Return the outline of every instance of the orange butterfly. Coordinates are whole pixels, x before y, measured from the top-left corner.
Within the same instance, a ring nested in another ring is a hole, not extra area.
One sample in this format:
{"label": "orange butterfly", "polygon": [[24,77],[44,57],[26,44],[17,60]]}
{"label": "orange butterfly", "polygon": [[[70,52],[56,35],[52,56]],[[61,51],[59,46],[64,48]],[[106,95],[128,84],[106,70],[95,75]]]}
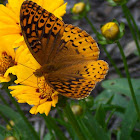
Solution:
{"label": "orange butterfly", "polygon": [[20,22],[23,36],[30,51],[34,57],[41,66],[42,67],[34,72],[35,76],[39,77],[44,76],[46,81],[48,85],[64,96],[77,99],[81,99],[87,97],[98,82],[105,78],[108,70],[108,65],[105,61],[101,60],[97,60],[99,56],[99,49],[94,39],[85,31],[79,28],[69,24],[63,24],[65,23],[35,3],[31,1],[24,1],[21,7]]}

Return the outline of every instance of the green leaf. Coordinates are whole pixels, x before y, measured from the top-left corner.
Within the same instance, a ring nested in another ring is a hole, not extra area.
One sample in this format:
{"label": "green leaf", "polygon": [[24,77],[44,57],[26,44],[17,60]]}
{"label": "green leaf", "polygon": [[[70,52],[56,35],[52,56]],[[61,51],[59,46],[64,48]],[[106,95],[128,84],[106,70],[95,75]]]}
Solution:
{"label": "green leaf", "polygon": [[131,136],[133,139],[134,140],[139,140],[140,138],[140,131],[138,130],[134,130],[131,135]]}
{"label": "green leaf", "polygon": [[95,101],[94,99],[95,103],[93,109],[95,110],[98,106],[100,104],[104,104],[104,110],[107,111],[113,111],[111,110],[116,109],[115,114],[120,117],[122,118],[123,116],[122,112],[123,113],[124,113],[126,106],[127,108],[128,101],[125,97],[121,95],[116,93],[115,91],[109,90],[105,90],[99,94],[95,99]]}
{"label": "green leaf", "polygon": [[15,124],[13,127],[18,134],[18,135],[22,137],[23,140],[32,139],[36,139],[35,137],[30,130],[27,125],[18,113],[14,111],[10,108],[4,105],[0,105],[0,112],[2,112],[4,116],[5,116],[11,120],[13,120]]}
{"label": "green leaf", "polygon": [[[136,123],[138,118],[137,113],[135,109],[135,107],[133,101],[131,100],[128,105],[128,106],[124,115],[124,118],[122,122],[122,127],[120,131],[121,132],[120,135],[120,140],[129,140],[132,132]],[[137,95],[137,100],[140,108],[140,95]]]}
{"label": "green leaf", "polygon": [[120,32],[124,32],[125,26],[126,25],[122,22],[121,21],[119,28],[120,28]]}
{"label": "green leaf", "polygon": [[107,104],[111,104],[114,97],[114,93],[108,100],[106,103]]}
{"label": "green leaf", "polygon": [[[103,82],[102,81],[102,86],[107,89],[109,89],[115,92],[118,92],[130,97],[131,97],[131,95],[127,79],[125,78],[120,78],[118,79],[111,80],[107,80]],[[136,94],[139,94],[140,90],[140,86],[139,82],[140,84],[140,79],[132,79],[132,82],[134,90]]]}
{"label": "green leaf", "polygon": [[[64,119],[60,118],[62,119],[56,119],[56,118],[54,119],[58,122],[57,123],[65,127],[69,134],[72,140],[77,140],[78,139],[74,131],[74,129],[72,129],[71,125],[69,125],[66,121],[65,123]],[[61,113],[63,116],[62,112]]]}
{"label": "green leaf", "polygon": [[4,136],[0,134],[0,140],[3,140],[4,138]]}
{"label": "green leaf", "polygon": [[107,39],[101,34],[97,34],[97,36],[98,40],[105,41]]}
{"label": "green leaf", "polygon": [[63,109],[65,117],[66,115],[67,121],[69,124],[70,126],[71,124],[72,129],[73,127],[74,132],[80,140],[85,140],[86,137],[88,140],[86,133],[84,133],[83,134],[82,129],[79,124],[78,121],[72,111],[68,103],[67,106],[66,105]]}
{"label": "green leaf", "polygon": [[106,114],[104,108],[102,104],[100,104],[96,111],[95,116],[95,118],[99,124],[100,124],[103,128],[105,124],[105,120]]}
{"label": "green leaf", "polygon": [[7,131],[4,127],[0,125],[0,134],[4,136],[6,136],[4,135],[8,132]]}
{"label": "green leaf", "polygon": [[85,133],[86,134],[88,139],[91,140],[95,140],[93,136],[92,135],[92,134],[89,130],[87,126],[84,122],[82,118],[81,120],[78,120],[79,124],[82,129],[81,129],[83,133]]}
{"label": "green leaf", "polygon": [[86,13],[90,11],[91,7],[89,3],[87,3],[85,7],[85,9]]}
{"label": "green leaf", "polygon": [[95,103],[94,107],[96,107],[100,104],[108,104],[109,103],[109,99],[111,99],[110,105],[111,104],[112,105],[116,105],[124,108],[127,107],[128,102],[125,97],[121,96],[120,94],[116,94],[116,92],[111,90],[105,90],[99,94],[95,99],[94,101]]}
{"label": "green leaf", "polygon": [[108,44],[109,43],[105,40],[103,41],[98,41],[99,44],[104,45]]}
{"label": "green leaf", "polygon": [[117,6],[117,4],[112,0],[107,0],[110,6]]}
{"label": "green leaf", "polygon": [[109,140],[109,137],[107,133],[105,133],[105,132],[95,119],[92,115],[87,113],[86,115],[82,120],[85,125],[90,133],[91,134],[92,134],[93,139],[98,140]]}
{"label": "green leaf", "polygon": [[115,18],[111,21],[117,24],[119,27],[119,23],[118,22]]}
{"label": "green leaf", "polygon": [[73,17],[72,15],[72,19],[77,20],[81,19],[82,18],[78,15],[74,15]]}
{"label": "green leaf", "polygon": [[55,140],[53,136],[52,137],[51,133],[47,133],[44,138],[43,140]]}
{"label": "green leaf", "polygon": [[92,96],[88,96],[88,97],[84,99],[86,103],[86,110],[88,108],[89,109],[93,107],[94,103],[94,98]]}
{"label": "green leaf", "polygon": [[136,56],[139,56],[139,54],[137,50],[135,50],[134,53]]}
{"label": "green leaf", "polygon": [[55,121],[52,117],[48,116],[47,116],[43,114],[44,115],[41,115],[44,119],[49,130],[53,137],[57,138],[55,139],[63,140],[67,140],[67,139],[64,134],[61,130],[57,125]]}

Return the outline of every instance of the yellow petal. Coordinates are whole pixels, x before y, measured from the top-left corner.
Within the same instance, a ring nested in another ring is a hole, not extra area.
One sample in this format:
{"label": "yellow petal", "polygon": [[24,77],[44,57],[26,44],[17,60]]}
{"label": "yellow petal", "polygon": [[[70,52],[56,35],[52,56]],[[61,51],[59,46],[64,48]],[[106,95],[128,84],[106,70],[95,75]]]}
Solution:
{"label": "yellow petal", "polygon": [[1,4],[0,5],[0,17],[2,15],[3,16],[7,16],[13,19],[13,21],[14,19],[16,23],[19,23],[19,17],[17,17],[15,13],[10,9]]}
{"label": "yellow petal", "polygon": [[66,9],[65,11],[67,3],[66,3],[64,4],[55,10],[53,13],[55,16],[62,20],[62,18],[61,17],[66,13]]}
{"label": "yellow petal", "polygon": [[12,79],[8,76],[8,77],[0,76],[0,83],[4,82],[8,82]]}
{"label": "yellow petal", "polygon": [[44,2],[42,6],[43,6],[43,8],[47,10],[52,13],[53,13],[53,11],[61,6],[64,2],[63,0],[53,0],[53,2],[50,0],[45,0],[42,2]]}
{"label": "yellow petal", "polygon": [[22,4],[24,0],[8,0],[8,3],[11,8],[11,9],[15,14],[18,19],[20,14],[20,10],[21,4]]}
{"label": "yellow petal", "polygon": [[36,111],[40,113],[41,114],[45,113],[47,116],[50,111],[51,107],[51,102],[46,102],[43,104],[39,105]]}
{"label": "yellow petal", "polygon": [[[1,46],[0,50],[0,54],[3,52],[5,52],[9,55],[14,59],[15,57],[15,52],[13,48],[12,48],[10,44],[12,43],[12,39],[11,41],[10,36],[1,36],[0,39],[1,39],[0,42],[0,46]],[[13,36],[14,41],[15,39],[16,37],[17,39],[17,36]],[[6,42],[8,43],[5,43]]]}
{"label": "yellow petal", "polygon": [[20,46],[25,45],[24,37],[20,35],[19,39],[18,37],[17,40],[14,41],[12,45],[12,48],[16,48]]}
{"label": "yellow petal", "polygon": [[33,106],[30,110],[29,112],[32,114],[37,114],[36,111],[38,106]]}
{"label": "yellow petal", "polygon": [[56,95],[54,96],[53,97],[52,106],[55,107],[56,107],[56,105],[58,101],[58,96]]}
{"label": "yellow petal", "polygon": [[4,24],[13,25],[15,25],[16,24],[15,20],[10,17],[3,15],[1,15],[0,18],[0,22]]}
{"label": "yellow petal", "polygon": [[20,34],[21,32],[20,28],[18,27],[20,26],[14,25],[7,25],[2,23],[2,25],[0,22],[0,36],[4,35],[15,34]]}

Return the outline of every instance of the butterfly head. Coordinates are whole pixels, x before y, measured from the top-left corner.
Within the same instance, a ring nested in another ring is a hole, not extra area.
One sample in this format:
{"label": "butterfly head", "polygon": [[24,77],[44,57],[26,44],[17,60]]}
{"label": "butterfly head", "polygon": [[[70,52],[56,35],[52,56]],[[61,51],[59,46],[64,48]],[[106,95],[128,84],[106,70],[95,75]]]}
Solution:
{"label": "butterfly head", "polygon": [[43,71],[40,69],[38,69],[34,72],[32,73],[37,77],[42,77],[43,75]]}

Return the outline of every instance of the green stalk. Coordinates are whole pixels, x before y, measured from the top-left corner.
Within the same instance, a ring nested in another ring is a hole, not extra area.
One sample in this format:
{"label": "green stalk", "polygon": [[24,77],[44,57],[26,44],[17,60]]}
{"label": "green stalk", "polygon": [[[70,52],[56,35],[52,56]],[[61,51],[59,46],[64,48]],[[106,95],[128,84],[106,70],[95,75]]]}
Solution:
{"label": "green stalk", "polygon": [[138,37],[140,41],[140,32],[136,23],[129,9],[126,5],[125,3],[124,6],[127,11],[128,15],[132,21],[133,24],[138,36]]}
{"label": "green stalk", "polygon": [[8,104],[1,94],[0,93],[0,98],[5,105],[8,106],[10,106]]}
{"label": "green stalk", "polygon": [[101,45],[101,46],[106,54],[111,63],[119,76],[122,78],[123,77],[120,71],[117,67],[117,66],[111,57],[111,56],[108,52],[105,46],[103,45]]}
{"label": "green stalk", "polygon": [[140,120],[140,112],[136,98],[133,87],[131,80],[130,74],[128,68],[127,61],[125,55],[123,51],[123,49],[119,41],[116,41],[117,44],[121,54],[123,61],[126,74],[129,86],[131,93],[132,98],[135,106],[135,108],[137,112],[139,120]]}
{"label": "green stalk", "polygon": [[[44,114],[40,115],[44,118],[46,125],[49,130],[50,133],[52,133],[50,134],[54,136],[54,139],[57,135],[57,139],[63,140],[67,140],[67,139],[64,134],[58,126],[53,119],[54,118],[49,117],[51,116],[47,116]],[[54,134],[55,132],[55,136]]]}
{"label": "green stalk", "polygon": [[[106,49],[104,45],[101,45],[101,46],[105,52],[108,58],[113,66],[117,73],[120,77],[123,77],[120,71],[117,67],[117,66],[113,60],[111,56]],[[99,34],[99,33],[94,26],[87,16],[85,16],[85,18],[91,27],[93,31],[96,35],[98,39],[99,40],[98,36]]]}
{"label": "green stalk", "polygon": [[110,114],[106,122],[104,127],[105,131],[107,131],[107,127],[109,122],[116,110],[117,109],[113,109],[113,110]]}
{"label": "green stalk", "polygon": [[82,129],[79,125],[79,124],[74,115],[68,103],[64,108],[63,111],[64,109],[64,113],[68,120],[70,124],[74,130],[77,135],[79,139],[80,140],[85,140],[86,138],[84,134],[83,134],[81,129]]}
{"label": "green stalk", "polygon": [[98,35],[99,33],[98,32],[92,23],[86,15],[85,17],[86,21],[88,22],[92,29],[95,34]]}
{"label": "green stalk", "polygon": [[140,46],[138,41],[134,30],[131,22],[127,13],[127,10],[125,5],[122,5],[122,7],[123,11],[128,23],[128,25],[132,34],[134,40],[138,51],[140,57]]}
{"label": "green stalk", "polygon": [[8,119],[4,116],[2,112],[0,110],[0,115],[11,128],[13,127],[10,123]]}
{"label": "green stalk", "polygon": [[35,136],[36,140],[39,140],[39,137],[37,133],[32,126],[28,120],[25,116],[23,111],[22,111],[20,107],[16,101],[11,95],[9,89],[5,88],[6,93],[7,93],[10,98],[12,102],[15,106],[21,116],[27,125],[30,130],[33,134]]}

